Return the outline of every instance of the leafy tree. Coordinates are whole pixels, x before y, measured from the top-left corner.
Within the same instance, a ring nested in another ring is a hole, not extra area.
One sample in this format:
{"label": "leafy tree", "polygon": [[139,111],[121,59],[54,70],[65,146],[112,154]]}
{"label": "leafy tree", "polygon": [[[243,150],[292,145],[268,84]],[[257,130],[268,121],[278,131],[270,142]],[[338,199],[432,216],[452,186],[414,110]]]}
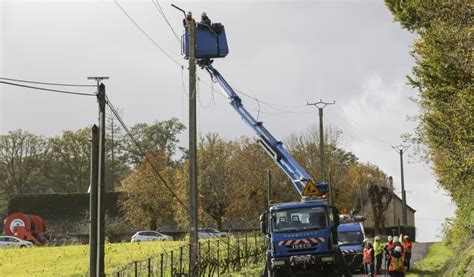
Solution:
{"label": "leafy tree", "polygon": [[76,131],[64,131],[62,135],[48,139],[48,150],[46,154],[45,159],[42,165],[44,177],[49,181],[48,184],[52,192],[73,192],[78,193],[87,191],[90,183],[90,160],[91,146],[90,142],[91,134],[90,128],[84,128]]}
{"label": "leafy tree", "polygon": [[472,85],[472,20],[473,16],[472,1],[466,0],[444,1],[416,1],[386,0],[386,5],[393,14],[396,20],[406,29],[417,34],[418,39],[414,44],[412,54],[416,62],[412,74],[408,78],[411,85],[418,90],[418,96],[416,100],[420,108],[419,123],[417,130],[412,137],[412,141],[425,147],[426,152],[424,156],[427,162],[432,165],[440,186],[448,192],[458,207],[457,214],[458,220],[452,224],[453,230],[459,234],[453,236],[453,243],[458,246],[469,237],[469,232],[474,226],[474,156],[474,95]]}
{"label": "leafy tree", "polygon": [[152,153],[147,156],[151,164],[146,161],[136,167],[121,183],[120,190],[126,193],[124,197],[120,200],[120,206],[125,215],[126,220],[130,222],[135,228],[147,228],[151,230],[157,230],[158,227],[173,222],[174,214],[172,206],[175,200],[170,192],[163,183],[155,172],[156,168],[160,174],[170,185],[174,183],[176,173],[173,168],[167,167],[167,162],[168,158],[163,151],[158,155]]}
{"label": "leafy tree", "polygon": [[133,136],[138,141],[139,149],[134,142],[127,138],[125,144],[128,151],[128,159],[130,163],[135,165],[143,163],[144,159],[142,150],[146,153],[154,152],[155,153],[164,152],[169,160],[168,163],[171,163],[174,155],[177,154],[177,145],[179,142],[178,136],[186,127],[176,118],[163,121],[156,121],[150,125],[146,123],[140,123],[135,125],[130,129]]}
{"label": "leafy tree", "polygon": [[7,135],[0,135],[0,190],[8,194],[18,193],[37,192],[42,189],[41,182],[41,163],[44,159],[44,154],[46,150],[46,142],[44,138],[23,130],[9,131]]}
{"label": "leafy tree", "polygon": [[229,166],[229,160],[231,156],[232,147],[231,143],[227,143],[218,137],[218,135],[210,133],[205,136],[200,138],[198,149],[198,165],[200,174],[198,176],[198,184],[201,201],[200,202],[202,208],[214,221],[218,229],[222,229],[222,224],[229,205],[229,195],[228,193],[231,188],[230,175],[232,170]]}

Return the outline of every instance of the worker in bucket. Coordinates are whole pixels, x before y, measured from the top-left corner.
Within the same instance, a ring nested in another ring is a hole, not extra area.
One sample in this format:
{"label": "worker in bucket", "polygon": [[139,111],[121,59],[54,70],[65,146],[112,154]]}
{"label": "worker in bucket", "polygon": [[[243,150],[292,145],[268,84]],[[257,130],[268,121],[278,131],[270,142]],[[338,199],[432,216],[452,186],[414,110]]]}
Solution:
{"label": "worker in bucket", "polygon": [[190,22],[194,19],[192,17],[192,12],[190,11],[188,11],[185,18],[183,20],[183,25],[185,28],[186,26],[187,28],[188,22]]}
{"label": "worker in bucket", "polygon": [[371,241],[370,241],[366,239],[364,241],[365,248],[364,246],[363,255],[364,271],[367,276],[374,276],[374,250]]}
{"label": "worker in bucket", "polygon": [[200,24],[207,25],[209,27],[211,27],[211,21],[209,17],[208,17],[206,12],[203,12],[201,15],[201,19]]}
{"label": "worker in bucket", "polygon": [[404,237],[403,244],[404,252],[405,264],[407,271],[408,273],[410,269],[411,252],[412,250],[412,244],[410,240],[409,236],[405,235]]}
{"label": "worker in bucket", "polygon": [[381,273],[382,262],[383,258],[384,246],[381,241],[381,237],[380,236],[376,236],[374,239],[374,243],[373,248],[374,246],[375,264],[375,271],[377,275],[380,275]]}
{"label": "worker in bucket", "polygon": [[396,246],[391,252],[390,256],[389,273],[390,276],[400,277],[404,277],[405,275],[404,257],[403,250],[401,246]]}

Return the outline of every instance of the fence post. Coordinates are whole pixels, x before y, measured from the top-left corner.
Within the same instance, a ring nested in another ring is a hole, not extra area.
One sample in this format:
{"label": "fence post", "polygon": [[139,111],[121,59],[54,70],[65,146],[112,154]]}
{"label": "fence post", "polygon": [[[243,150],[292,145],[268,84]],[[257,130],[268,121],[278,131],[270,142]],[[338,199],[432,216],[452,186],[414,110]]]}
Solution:
{"label": "fence post", "polygon": [[171,276],[175,276],[172,274],[174,273],[173,254],[174,251],[171,251],[171,257],[170,255],[171,265],[170,269],[171,275]]}
{"label": "fence post", "polygon": [[248,256],[248,234],[249,233],[245,232],[245,243],[244,248],[245,246],[244,250],[245,248],[244,252],[245,250],[245,256],[247,260]]}
{"label": "fence post", "polygon": [[181,277],[182,274],[182,269],[183,253],[183,248],[181,245],[180,249],[180,253],[179,264],[179,273]]}
{"label": "fence post", "polygon": [[227,244],[227,265],[226,263],[227,269],[227,274],[231,273],[230,272],[230,258],[231,260],[230,251],[230,237],[228,237]]}
{"label": "fence post", "polygon": [[135,275],[133,276],[138,277],[138,263],[136,260],[134,263]]}
{"label": "fence post", "polygon": [[240,271],[241,267],[240,260],[240,238],[241,237],[237,236],[237,271]]}
{"label": "fence post", "polygon": [[255,248],[256,249],[258,249],[257,236],[257,232],[254,233]]}
{"label": "fence post", "polygon": [[218,239],[217,244],[217,276],[220,277],[220,242]]}
{"label": "fence post", "polygon": [[164,270],[163,265],[163,259],[164,253],[161,253],[160,256],[160,277],[163,277],[164,275],[163,268]]}
{"label": "fence post", "polygon": [[148,277],[151,277],[152,270],[151,269],[151,258],[152,257],[148,258]]}

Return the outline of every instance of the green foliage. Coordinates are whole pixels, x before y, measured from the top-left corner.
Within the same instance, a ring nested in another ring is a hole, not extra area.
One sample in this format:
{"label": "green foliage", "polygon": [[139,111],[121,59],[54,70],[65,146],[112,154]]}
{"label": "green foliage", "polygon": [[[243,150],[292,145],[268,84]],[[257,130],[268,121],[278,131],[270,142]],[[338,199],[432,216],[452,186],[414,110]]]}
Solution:
{"label": "green foliage", "polygon": [[15,193],[36,192],[41,190],[41,164],[44,160],[44,154],[47,150],[45,138],[20,129],[20,130],[11,131],[4,135],[0,135],[0,191],[9,194]]}
{"label": "green foliage", "polygon": [[419,39],[414,44],[412,54],[416,62],[412,75],[409,80],[413,87],[419,91],[417,102],[420,108],[419,125],[413,137],[413,142],[423,144],[427,150],[427,162],[431,164],[437,176],[440,186],[448,192],[458,207],[456,220],[452,222],[452,233],[448,236],[449,242],[456,246],[461,246],[471,235],[469,231],[473,229],[474,175],[474,110],[474,94],[472,84],[472,22],[473,14],[472,1],[466,0],[442,1],[421,1],[386,0],[387,7],[391,10],[395,18],[405,28],[417,34]]}
{"label": "green foliage", "polygon": [[[177,151],[177,145],[179,141],[178,137],[181,132],[185,130],[185,126],[176,118],[163,121],[156,121],[152,124],[142,123],[137,124],[130,129],[133,136],[137,141],[141,149],[143,149],[145,153],[153,152],[155,153],[164,152],[168,158],[169,164]],[[143,153],[135,144],[135,142],[127,138],[125,143],[128,150],[128,156],[129,162],[135,165],[143,163],[144,159]]]}
{"label": "green foliage", "polygon": [[[59,276],[84,276],[88,274],[89,256],[89,245],[75,245],[73,246],[47,247],[36,247],[23,249],[5,248],[0,248],[0,276]],[[185,241],[166,241],[162,242],[130,243],[105,244],[105,268],[107,276],[133,260],[139,260],[168,251],[176,249],[185,244]]]}
{"label": "green foliage", "polygon": [[406,276],[439,276],[451,256],[453,255],[454,251],[442,243],[434,243],[429,246],[428,252],[425,258],[415,263],[412,267],[411,273]]}

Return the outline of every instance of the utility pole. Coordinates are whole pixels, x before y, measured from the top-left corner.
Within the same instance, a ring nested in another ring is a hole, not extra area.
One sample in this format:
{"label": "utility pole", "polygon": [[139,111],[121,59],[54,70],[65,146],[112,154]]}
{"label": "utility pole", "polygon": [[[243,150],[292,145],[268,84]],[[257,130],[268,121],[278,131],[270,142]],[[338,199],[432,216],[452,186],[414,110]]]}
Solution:
{"label": "utility pole", "polygon": [[90,220],[89,239],[89,249],[90,247],[89,256],[89,277],[93,277],[97,276],[97,240],[98,236],[97,229],[97,218],[98,212],[97,207],[98,184],[98,156],[99,148],[98,150],[99,140],[99,128],[95,124],[90,131],[92,131],[91,150],[91,156],[90,179],[90,201],[89,216]]}
{"label": "utility pole", "polygon": [[403,226],[407,226],[407,212],[406,193],[404,184],[404,180],[403,159],[403,154],[409,147],[410,146],[400,145],[398,146],[392,146],[393,149],[399,153],[400,157],[401,178],[401,183],[402,203],[403,201],[402,210],[402,222]]}
{"label": "utility pole", "polygon": [[318,108],[319,112],[319,123],[320,143],[320,175],[321,181],[325,181],[326,180],[324,166],[324,145],[323,114],[323,110],[327,105],[331,105],[335,104],[335,101],[331,102],[333,103],[323,102],[320,98],[320,101],[315,103],[311,103],[307,102],[307,105],[312,105]]}
{"label": "utility pole", "polygon": [[272,171],[273,170],[269,169],[267,171],[268,180],[267,178],[268,183],[267,196],[268,200],[267,205],[269,208],[272,198]]}
{"label": "utility pole", "polygon": [[198,236],[197,232],[198,230],[198,204],[197,197],[198,193],[197,180],[197,135],[196,112],[196,66],[195,51],[196,47],[195,40],[195,34],[196,26],[193,18],[187,20],[187,25],[189,37],[189,117],[189,179],[190,219],[190,237],[189,276],[199,276],[199,271],[196,263],[199,261]]}
{"label": "utility pole", "polygon": [[99,110],[99,133],[98,156],[98,163],[97,168],[98,172],[97,181],[98,184],[97,195],[97,259],[96,276],[100,277],[105,276],[104,263],[104,230],[105,226],[104,222],[105,218],[105,210],[103,206],[105,193],[105,186],[104,182],[105,178],[105,123],[105,111],[106,101],[105,86],[102,81],[110,78],[106,77],[88,77],[89,80],[96,80],[97,84],[97,95]]}

